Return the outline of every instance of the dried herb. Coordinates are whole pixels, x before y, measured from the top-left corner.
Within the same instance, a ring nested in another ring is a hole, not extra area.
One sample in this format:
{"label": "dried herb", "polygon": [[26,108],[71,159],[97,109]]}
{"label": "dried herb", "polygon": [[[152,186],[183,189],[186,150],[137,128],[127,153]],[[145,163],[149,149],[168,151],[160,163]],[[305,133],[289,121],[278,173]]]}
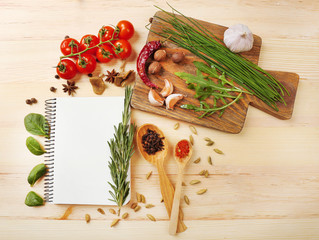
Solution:
{"label": "dried herb", "polygon": [[130,102],[132,95],[132,87],[126,87],[125,91],[124,110],[122,114],[122,122],[118,126],[114,126],[115,131],[114,136],[108,143],[110,149],[111,155],[111,160],[108,165],[111,173],[112,181],[114,182],[108,182],[113,190],[109,192],[112,197],[111,201],[113,201],[118,205],[119,209],[119,213],[122,206],[129,194],[129,189],[128,172],[131,158],[134,152],[133,139],[136,128],[134,124],[129,123],[130,119]]}
{"label": "dried herb", "polygon": [[68,95],[72,95],[73,97],[73,95],[76,91],[75,90],[79,88],[76,85],[75,87],[75,82],[73,81],[67,81],[67,84],[62,84],[63,88],[63,91],[68,93]]}
{"label": "dried herb", "polygon": [[115,78],[119,73],[113,69],[112,71],[107,71],[107,73],[105,81],[107,82],[114,83]]}
{"label": "dried herb", "polygon": [[40,114],[34,113],[29,113],[24,119],[24,124],[27,131],[32,134],[42,136],[49,137],[48,133],[49,127],[49,126],[44,116]]}
{"label": "dried herb", "polygon": [[26,205],[31,207],[32,206],[40,206],[44,204],[44,202],[43,198],[38,195],[38,194],[33,191],[30,191],[27,195],[25,201],[25,203]]}
{"label": "dried herb", "polygon": [[35,155],[41,155],[45,153],[47,151],[43,150],[43,149],[38,141],[34,138],[30,136],[26,140],[26,145],[30,152],[34,154]]}
{"label": "dried herb", "polygon": [[146,153],[150,155],[154,155],[156,152],[161,151],[164,149],[164,145],[163,140],[165,137],[160,137],[160,136],[157,132],[150,129],[147,129],[147,131],[142,137],[142,145]]}
{"label": "dried herb", "polygon": [[42,163],[43,164],[39,164],[34,167],[30,172],[27,181],[28,179],[28,183],[32,186],[31,187],[35,184],[37,180],[41,178],[43,176],[44,176],[47,171],[47,169],[46,165]]}

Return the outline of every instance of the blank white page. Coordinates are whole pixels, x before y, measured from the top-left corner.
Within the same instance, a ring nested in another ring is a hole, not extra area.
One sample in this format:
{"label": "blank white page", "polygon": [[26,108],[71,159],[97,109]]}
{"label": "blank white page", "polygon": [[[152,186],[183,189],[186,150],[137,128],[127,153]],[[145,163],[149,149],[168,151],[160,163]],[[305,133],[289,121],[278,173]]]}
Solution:
{"label": "blank white page", "polygon": [[122,112],[124,108],[124,97],[78,97],[74,98],[56,98],[56,108],[54,164],[53,203],[58,204],[81,204],[104,205],[115,205],[115,202],[109,200],[111,197],[108,191],[112,189],[108,183],[112,181],[108,165],[110,159],[110,150],[107,142],[112,138],[115,131],[113,126],[117,126],[122,120]]}

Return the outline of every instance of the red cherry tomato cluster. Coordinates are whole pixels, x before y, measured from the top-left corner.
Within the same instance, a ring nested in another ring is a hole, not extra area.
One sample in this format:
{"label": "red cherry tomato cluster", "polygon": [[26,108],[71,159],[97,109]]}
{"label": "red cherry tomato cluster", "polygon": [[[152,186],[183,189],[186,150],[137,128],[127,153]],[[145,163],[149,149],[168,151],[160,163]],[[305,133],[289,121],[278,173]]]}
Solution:
{"label": "red cherry tomato cluster", "polygon": [[56,68],[57,74],[64,79],[72,79],[76,74],[78,72],[86,74],[90,74],[95,70],[97,61],[104,63],[110,62],[113,58],[126,59],[132,54],[132,47],[128,40],[134,35],[134,27],[129,21],[123,20],[116,25],[115,29],[110,26],[104,26],[99,30],[98,35],[87,34],[82,37],[80,42],[72,38],[67,38],[63,40],[60,46],[60,49],[63,55]]}

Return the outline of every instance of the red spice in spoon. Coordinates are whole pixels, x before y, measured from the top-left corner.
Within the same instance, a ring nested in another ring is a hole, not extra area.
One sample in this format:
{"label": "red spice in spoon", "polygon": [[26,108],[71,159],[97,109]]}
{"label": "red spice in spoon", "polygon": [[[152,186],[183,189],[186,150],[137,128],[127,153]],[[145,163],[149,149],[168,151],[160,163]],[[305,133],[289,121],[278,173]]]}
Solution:
{"label": "red spice in spoon", "polygon": [[189,146],[189,142],[186,140],[181,140],[176,146],[175,153],[176,157],[177,157],[181,159],[186,157],[187,156],[188,156],[190,150]]}

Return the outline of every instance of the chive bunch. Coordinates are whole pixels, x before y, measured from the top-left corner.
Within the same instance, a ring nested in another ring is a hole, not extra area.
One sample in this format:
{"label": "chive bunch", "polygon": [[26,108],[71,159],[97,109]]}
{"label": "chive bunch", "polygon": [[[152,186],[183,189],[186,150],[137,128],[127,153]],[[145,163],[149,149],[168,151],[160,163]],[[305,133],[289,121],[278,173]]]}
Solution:
{"label": "chive bunch", "polygon": [[[163,26],[160,31],[149,30],[172,42],[178,46],[186,49],[205,61],[208,65],[213,66],[221,72],[226,73],[227,77],[235,82],[260,99],[278,112],[277,101],[286,104],[283,98],[285,91],[289,96],[289,93],[286,88],[271,75],[257,65],[239,55],[232,52],[222,44],[222,40],[205,28],[197,21],[184,15],[169,5],[173,12],[171,13],[157,7],[159,9],[167,15],[167,19],[157,16],[154,17],[164,22],[169,26]],[[183,17],[178,18],[174,12],[175,11]]]}

